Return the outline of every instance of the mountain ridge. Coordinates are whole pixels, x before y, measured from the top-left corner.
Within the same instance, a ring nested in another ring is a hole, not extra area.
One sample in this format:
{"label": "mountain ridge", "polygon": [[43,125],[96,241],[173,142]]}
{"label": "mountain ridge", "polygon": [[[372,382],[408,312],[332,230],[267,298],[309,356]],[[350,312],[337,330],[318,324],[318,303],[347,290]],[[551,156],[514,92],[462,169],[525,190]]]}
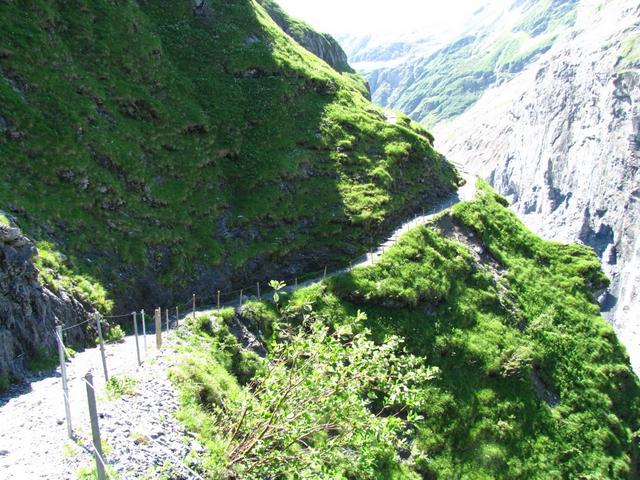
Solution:
{"label": "mountain ridge", "polygon": [[382,47],[368,48],[370,40],[346,37],[340,37],[351,58],[355,58],[354,67],[369,80],[374,101],[385,107],[401,111],[417,121],[431,125],[460,114],[473,105],[485,89],[508,80],[551,47],[560,34],[573,25],[577,0],[545,0],[540,2],[513,2],[509,5],[496,1],[490,1],[471,16],[464,26],[448,32],[408,35],[406,40],[382,42]]}
{"label": "mountain ridge", "polygon": [[36,2],[29,10],[12,1],[1,4],[5,42],[0,56],[1,146],[4,178],[0,184],[0,202],[32,239],[54,243],[80,273],[98,279],[113,294],[118,309],[146,301],[149,305],[170,303],[196,293],[204,295],[250,277],[264,278],[330,265],[359,251],[419,205],[437,200],[455,188],[457,174],[433,149],[426,131],[417,125],[388,125],[384,113],[366,100],[366,84],[356,75],[339,73],[285,35],[263,8],[251,0],[229,3],[211,0],[184,0],[169,6],[168,2],[127,3],[123,8],[80,2],[78,9],[62,2]]}

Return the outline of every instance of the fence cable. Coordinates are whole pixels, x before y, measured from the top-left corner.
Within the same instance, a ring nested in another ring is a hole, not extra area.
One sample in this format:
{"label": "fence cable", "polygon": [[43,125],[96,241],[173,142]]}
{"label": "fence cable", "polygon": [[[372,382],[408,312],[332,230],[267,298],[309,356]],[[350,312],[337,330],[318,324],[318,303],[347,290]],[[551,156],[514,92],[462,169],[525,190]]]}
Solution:
{"label": "fence cable", "polygon": [[66,331],[83,325],[88,323],[92,321],[93,319],[89,318],[91,319],[86,320],[83,322],[64,328],[63,327],[63,331]]}
{"label": "fence cable", "polygon": [[95,454],[96,458],[98,458],[104,469],[105,475],[109,478],[113,478],[110,473],[107,465],[93,442],[91,440],[90,445],[92,449]]}
{"label": "fence cable", "polygon": [[100,316],[104,319],[112,319],[123,318],[132,316],[132,313],[129,313],[120,315]]}
{"label": "fence cable", "polygon": [[[386,243],[396,243],[400,237],[407,229],[402,228],[395,231],[384,243],[353,260],[348,261],[350,265],[327,272],[327,268],[313,272],[304,273],[290,280],[285,280],[286,288],[290,288],[295,292],[295,286],[301,287],[307,284],[342,273],[351,271],[356,267],[372,263],[384,253]],[[186,308],[185,317],[190,315],[189,309],[194,307],[194,300],[201,300],[200,309],[210,306],[201,304],[205,301],[214,300],[213,308],[218,304],[215,300],[219,300],[220,307],[234,304],[235,300],[222,301],[221,297],[228,297],[232,295],[243,294],[239,302],[254,295],[249,294],[255,289],[259,290],[258,283],[242,288],[223,291],[217,291],[211,296],[197,297],[193,296],[183,303]],[[149,437],[150,442],[161,448],[176,464],[180,468],[184,468],[194,478],[198,480],[205,480],[201,476],[186,464],[165,445]],[[91,440],[90,446],[105,470],[106,477],[113,478],[102,455]],[[434,213],[430,212],[418,215],[406,225],[413,226],[425,223]],[[93,322],[93,317],[82,322],[62,329],[63,332]],[[100,316],[103,319],[116,319],[130,317],[131,313],[119,315]],[[266,287],[261,293],[261,297],[275,291],[267,282]],[[82,376],[81,380],[97,394],[97,389]],[[53,337],[64,346],[64,342],[54,329]],[[64,357],[68,360],[72,360],[64,347]],[[71,404],[68,394],[64,392],[65,400]],[[24,355],[24,353],[16,357],[16,359]]]}

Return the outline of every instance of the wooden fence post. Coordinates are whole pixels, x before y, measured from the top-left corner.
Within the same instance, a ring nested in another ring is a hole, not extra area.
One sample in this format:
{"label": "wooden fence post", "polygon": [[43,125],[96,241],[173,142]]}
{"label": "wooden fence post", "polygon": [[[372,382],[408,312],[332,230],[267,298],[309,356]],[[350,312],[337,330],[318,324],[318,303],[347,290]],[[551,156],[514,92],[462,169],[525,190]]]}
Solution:
{"label": "wooden fence post", "polygon": [[169,313],[169,309],[167,308],[165,312],[166,326],[166,330],[167,334],[169,333],[170,329]]}
{"label": "wooden fence post", "polygon": [[139,345],[138,333],[137,320],[137,314],[136,312],[132,312],[133,318],[134,330],[135,340],[136,350],[138,365],[139,366],[141,365],[141,361]]}
{"label": "wooden fence post", "polygon": [[96,463],[96,467],[97,475],[99,480],[106,480],[105,464],[101,444],[100,434],[98,420],[96,400],[93,384],[93,378],[90,370],[85,376],[87,394],[92,434],[92,439]]}
{"label": "wooden fence post", "polygon": [[179,308],[180,307],[176,306],[176,328],[180,327],[179,326]]}
{"label": "wooden fence post", "polygon": [[97,329],[99,337],[100,348],[105,380],[107,383],[109,379],[106,360],[104,343],[101,326],[100,316],[96,314],[95,318],[96,318]]}
{"label": "wooden fence post", "polygon": [[154,321],[155,319],[156,339],[156,345],[159,350],[162,346],[162,333],[161,316],[161,312],[159,308],[158,307],[155,311],[155,316]]}
{"label": "wooden fence post", "polygon": [[146,326],[145,313],[144,309],[141,310],[142,323],[143,339],[145,352],[145,356],[147,353],[147,345]]}
{"label": "wooden fence post", "polygon": [[239,306],[241,309],[242,305],[243,291],[241,288],[240,293],[239,302]]}
{"label": "wooden fence post", "polygon": [[323,276],[323,280],[325,280],[327,275],[327,268],[325,265]]}
{"label": "wooden fence post", "polygon": [[196,302],[196,297],[195,292],[192,297],[192,316],[193,320],[195,320]]}
{"label": "wooden fence post", "polygon": [[297,290],[298,288],[298,279],[299,278],[295,277],[294,284],[294,290]]}
{"label": "wooden fence post", "polygon": [[259,300],[261,300],[260,285],[259,281],[258,283],[257,281],[257,295]]}
{"label": "wooden fence post", "polygon": [[62,339],[62,326],[57,326],[56,328],[58,349],[60,362],[62,383],[64,399],[65,414],[66,418],[67,430],[69,438],[73,440],[73,434],[69,401],[68,392],[68,387],[66,369],[65,348]]}
{"label": "wooden fence post", "polygon": [[220,311],[220,290],[218,290],[217,293],[217,310]]}

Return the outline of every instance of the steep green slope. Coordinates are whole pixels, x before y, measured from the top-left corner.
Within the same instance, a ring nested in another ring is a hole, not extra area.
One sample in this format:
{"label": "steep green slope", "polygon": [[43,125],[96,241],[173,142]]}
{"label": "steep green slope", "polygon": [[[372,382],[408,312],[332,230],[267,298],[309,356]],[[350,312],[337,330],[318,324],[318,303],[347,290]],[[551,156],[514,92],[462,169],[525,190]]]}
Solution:
{"label": "steep green slope", "polygon": [[[265,399],[270,399],[268,412],[279,431],[299,431],[301,422],[315,420],[318,434],[300,437],[270,453],[269,439],[257,439],[258,428],[246,434],[261,447],[262,456],[254,459],[249,453],[232,467],[247,474],[241,478],[287,478],[288,462],[299,462],[310,449],[318,455],[302,466],[316,478],[562,479],[567,478],[637,479],[640,400],[640,385],[629,365],[629,358],[591,296],[607,282],[591,249],[545,241],[528,231],[485,184],[477,200],[459,205],[433,225],[410,230],[374,267],[363,268],[300,291],[277,306],[252,303],[243,308],[241,320],[280,344],[270,346],[269,363],[244,390],[237,383],[246,384],[255,370],[256,357],[243,352],[223,326],[234,325],[233,311],[223,312],[224,323],[199,320],[197,332],[175,377],[184,394],[183,420],[200,431],[207,446],[209,473],[221,469],[244,448],[234,434],[264,417]],[[327,409],[320,394],[304,399],[304,393],[344,374],[354,379],[350,388],[335,390],[334,410]],[[335,339],[357,352],[362,344],[361,334],[374,339],[380,347],[369,346],[370,355],[359,353],[345,361]],[[356,394],[372,414],[367,418],[355,404],[350,415],[339,408]],[[298,418],[284,391],[305,406],[305,415]],[[390,352],[394,352],[413,365],[413,378]],[[346,434],[349,444],[332,449]],[[379,368],[385,368],[384,381],[377,378]],[[403,339],[406,352],[392,337]],[[431,366],[427,379],[421,368]],[[288,364],[289,376],[280,370]]]}
{"label": "steep green slope", "polygon": [[409,211],[451,192],[457,180],[454,171],[433,149],[426,131],[386,124],[384,114],[365,99],[363,85],[353,75],[341,75],[287,37],[254,0],[107,1],[8,1],[0,2],[0,163],[0,206],[11,212],[25,232],[38,241],[49,241],[69,257],[70,268],[100,280],[121,304],[137,307],[171,301],[194,290],[203,296],[246,279],[256,280],[317,268],[366,249],[369,243]]}

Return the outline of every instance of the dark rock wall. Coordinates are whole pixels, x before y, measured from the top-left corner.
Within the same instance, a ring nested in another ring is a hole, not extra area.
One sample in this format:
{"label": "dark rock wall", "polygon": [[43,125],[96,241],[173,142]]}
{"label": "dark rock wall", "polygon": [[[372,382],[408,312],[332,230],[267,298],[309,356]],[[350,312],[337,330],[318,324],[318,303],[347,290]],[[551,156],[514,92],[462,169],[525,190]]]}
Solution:
{"label": "dark rock wall", "polygon": [[[92,307],[85,305],[72,296],[63,291],[55,292],[40,283],[38,272],[33,261],[37,251],[33,243],[15,227],[0,225],[0,378],[9,379],[22,379],[26,374],[30,359],[36,355],[45,356],[54,355],[57,349],[54,333],[56,325],[67,327],[82,323],[90,318],[95,312]],[[91,336],[86,324],[65,331],[65,343],[79,348],[87,344]]]}

